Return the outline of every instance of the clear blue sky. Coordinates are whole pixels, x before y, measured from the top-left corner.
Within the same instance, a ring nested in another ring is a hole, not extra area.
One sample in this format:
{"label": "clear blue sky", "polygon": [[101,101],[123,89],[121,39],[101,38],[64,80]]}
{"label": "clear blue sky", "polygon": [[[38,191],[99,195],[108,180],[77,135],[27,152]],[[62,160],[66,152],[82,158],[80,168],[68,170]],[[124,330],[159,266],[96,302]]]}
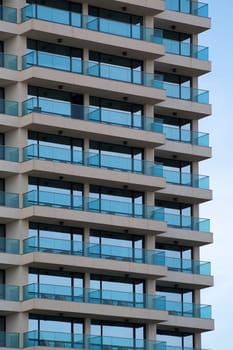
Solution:
{"label": "clear blue sky", "polygon": [[233,289],[233,231],[232,227],[233,209],[233,131],[233,25],[233,0],[209,0],[209,5],[210,17],[212,17],[212,30],[207,33],[201,35],[200,40],[201,44],[210,46],[210,53],[213,64],[213,72],[209,75],[200,79],[200,88],[211,90],[211,102],[213,105],[213,116],[200,122],[200,130],[210,132],[211,136],[211,144],[213,148],[213,159],[210,161],[206,161],[201,164],[201,173],[211,175],[211,186],[214,191],[214,201],[201,206],[201,216],[211,218],[214,235],[214,245],[202,249],[201,260],[212,261],[212,271],[215,276],[215,287],[209,290],[203,292],[202,302],[208,304],[213,304],[213,315],[216,321],[216,331],[206,333],[203,337],[203,348],[214,350],[233,350],[233,342],[232,338],[233,328],[232,318],[233,312],[233,303],[232,299]]}

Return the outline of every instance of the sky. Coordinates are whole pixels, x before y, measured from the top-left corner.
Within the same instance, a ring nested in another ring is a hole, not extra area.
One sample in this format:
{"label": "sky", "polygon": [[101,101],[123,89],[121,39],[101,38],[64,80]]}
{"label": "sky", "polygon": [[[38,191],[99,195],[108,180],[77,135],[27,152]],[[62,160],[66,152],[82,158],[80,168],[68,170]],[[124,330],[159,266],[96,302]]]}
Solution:
{"label": "sky", "polygon": [[207,33],[200,35],[200,45],[210,46],[210,58],[212,61],[212,73],[200,79],[199,88],[210,90],[211,102],[213,106],[213,115],[200,122],[200,131],[206,132],[210,132],[210,143],[213,148],[213,156],[212,160],[202,162],[200,166],[200,173],[211,177],[211,187],[213,190],[213,201],[201,206],[200,217],[206,217],[211,219],[211,228],[214,233],[214,244],[201,249],[201,260],[212,262],[212,273],[215,278],[215,284],[214,288],[204,290],[202,293],[202,304],[213,304],[213,316],[215,319],[215,331],[204,334],[202,345],[203,349],[220,350],[233,350],[233,341],[232,339],[233,327],[232,317],[233,313],[233,303],[232,299],[233,293],[233,231],[232,227],[233,207],[232,203],[233,193],[233,158],[232,154],[233,150],[233,110],[232,106],[233,102],[233,18],[233,0],[209,0],[209,13],[212,18],[212,29]]}

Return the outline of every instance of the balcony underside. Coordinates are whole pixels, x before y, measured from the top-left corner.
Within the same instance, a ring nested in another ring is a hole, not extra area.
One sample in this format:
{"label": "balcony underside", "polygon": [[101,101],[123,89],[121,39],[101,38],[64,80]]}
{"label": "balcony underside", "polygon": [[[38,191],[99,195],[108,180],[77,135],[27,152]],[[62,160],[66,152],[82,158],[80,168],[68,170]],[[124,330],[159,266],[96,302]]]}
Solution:
{"label": "balcony underside", "polygon": [[168,313],[165,311],[146,309],[123,307],[125,306],[116,306],[99,304],[87,303],[79,303],[63,301],[43,299],[31,299],[33,300],[24,301],[22,304],[22,308],[24,312],[38,312],[42,314],[48,314],[48,310],[50,315],[56,315],[61,312],[67,317],[71,316],[80,317],[89,317],[93,319],[97,319],[121,321],[127,318],[133,322],[139,323],[143,322],[147,323],[154,322],[152,323],[165,322],[168,318]]}
{"label": "balcony underside", "polygon": [[[104,182],[105,186],[108,186],[116,188],[122,188],[127,185],[128,189],[144,191],[155,191],[165,187],[165,178],[153,176],[148,176],[141,174],[136,174],[117,170],[115,171],[108,169],[102,169],[94,167],[90,167],[79,165],[75,165],[52,161],[42,160],[35,160],[26,161],[22,166],[22,173],[32,176],[50,178],[52,179],[56,177],[62,176],[65,181],[77,182],[93,184],[101,186]],[[1,160],[0,165],[1,167]]]}
{"label": "balcony underside", "polygon": [[45,206],[39,206],[35,205],[30,207],[21,209],[21,219],[29,219],[37,222],[58,223],[63,220],[64,225],[84,227],[87,225],[92,227],[93,229],[116,230],[127,230],[127,232],[135,234],[147,234],[153,232],[153,234],[159,234],[167,231],[167,225],[165,222],[154,220],[136,218],[117,215],[111,214],[106,214],[83,211],[76,210],[72,210],[65,208],[57,208]]}
{"label": "balcony underside", "polygon": [[48,269],[49,267],[53,266],[53,268],[58,269],[61,265],[61,259],[62,261],[62,266],[66,269],[70,271],[79,272],[88,272],[98,274],[102,274],[112,276],[121,276],[126,274],[131,278],[145,278],[143,279],[160,278],[166,276],[167,272],[167,268],[165,266],[144,264],[139,264],[130,262],[111,260],[113,259],[105,259],[95,258],[80,256],[75,256],[64,254],[56,254],[48,250],[48,252],[37,252],[25,254],[22,256],[21,265],[29,265],[33,267]]}
{"label": "balcony underside", "polygon": [[20,78],[19,80],[28,84],[47,88],[58,89],[62,83],[62,89],[79,93],[87,93],[94,96],[107,98],[111,99],[126,100],[129,102],[147,104],[145,103],[156,104],[165,100],[165,90],[156,88],[148,87],[142,85],[95,77],[79,74],[59,70],[55,69],[38,67],[34,66],[21,72]]}
{"label": "balcony underside", "polygon": [[37,113],[34,112],[20,119],[20,123],[21,127],[31,129],[35,131],[56,133],[60,130],[63,130],[63,135],[76,138],[81,137],[88,137],[98,141],[107,142],[121,145],[127,143],[128,146],[137,147],[156,147],[165,143],[165,138],[163,134],[129,128],[101,123],[79,120],[53,115]]}
{"label": "balcony underside", "polygon": [[182,245],[192,246],[196,247],[195,246],[199,247],[205,245],[213,243],[213,234],[209,232],[204,232],[187,230],[180,228],[168,228],[167,232],[162,234],[158,237],[160,242],[169,243],[173,244],[174,242],[175,241]]}
{"label": "balcony underside", "polygon": [[167,10],[162,13],[158,14],[155,18],[155,22],[160,28],[161,26],[165,29],[169,29],[170,31],[171,26],[175,26],[177,32],[180,32],[193,34],[197,34],[207,30],[210,29],[211,23],[211,22],[210,18],[202,17],[179,12],[176,12]]}
{"label": "balcony underside", "polygon": [[36,19],[32,19],[22,24],[20,30],[21,34],[26,35],[31,39],[44,41],[46,36],[46,42],[57,43],[57,38],[61,39],[63,45],[80,48],[84,48],[88,47],[91,50],[98,51],[103,53],[116,55],[122,57],[126,54],[130,58],[135,58],[143,60],[146,57],[151,59],[155,59],[164,55],[165,53],[163,45],[146,41],[133,39],[132,38],[109,34],[92,30],[77,28],[74,27]]}
{"label": "balcony underside", "polygon": [[163,57],[159,57],[161,58],[156,59],[155,64],[156,70],[170,73],[172,69],[176,69],[176,74],[186,76],[197,77],[207,73],[211,71],[211,65],[210,61],[207,61],[189,57],[178,55],[167,54]]}
{"label": "balcony underside", "polygon": [[160,146],[156,149],[156,154],[158,157],[167,158],[173,157],[180,160],[197,162],[211,158],[212,154],[211,153],[211,148],[197,145],[187,144],[189,143],[176,142],[167,140],[165,144]]}
{"label": "balcony underside", "polygon": [[171,184],[167,184],[166,188],[159,190],[155,195],[157,200],[158,199],[172,201],[175,197],[179,201],[183,203],[198,204],[206,202],[211,200],[212,198],[212,191],[207,189],[196,188],[194,187],[181,185]]}

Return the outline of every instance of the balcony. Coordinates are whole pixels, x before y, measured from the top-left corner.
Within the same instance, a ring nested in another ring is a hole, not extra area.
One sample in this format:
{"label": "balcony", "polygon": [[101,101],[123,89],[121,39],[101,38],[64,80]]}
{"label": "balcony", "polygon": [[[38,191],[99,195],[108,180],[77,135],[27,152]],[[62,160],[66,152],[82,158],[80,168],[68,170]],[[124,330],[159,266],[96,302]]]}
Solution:
{"label": "balcony", "polygon": [[211,276],[211,266],[210,262],[197,261],[189,259],[183,259],[166,256],[165,255],[164,261],[165,259],[165,266],[167,266],[168,270],[171,271],[180,272],[184,273],[202,275],[207,276]]}
{"label": "balcony", "polygon": [[168,213],[164,208],[160,208],[160,216],[162,221],[165,221],[170,228],[176,228],[184,230],[191,230],[205,232],[209,233],[210,231],[210,221],[209,219],[201,218],[197,218],[190,216],[181,215]]}
{"label": "balcony", "polygon": [[123,157],[114,156],[110,155],[98,154],[90,152],[72,151],[66,148],[38,145],[31,145],[23,148],[23,160],[26,161],[32,159],[41,159],[69,163],[77,165],[92,167],[102,168],[112,170],[117,170],[139,174],[142,174],[150,176],[163,176],[163,169],[161,164],[157,164],[152,162],[134,159]]}
{"label": "balcony", "polygon": [[46,99],[41,97],[39,98],[34,97],[27,100],[22,103],[23,116],[33,112],[39,113],[43,113],[75,119],[107,124],[136,129],[149,131],[163,133],[162,123],[159,121],[153,120],[153,118],[143,116],[134,114],[134,115],[128,112],[119,111],[110,109],[91,106],[91,107],[74,104],[69,103],[69,102],[53,100]]}
{"label": "balcony", "polygon": [[198,318],[205,319],[211,319],[211,306],[209,305],[201,305],[189,303],[185,303],[173,301],[166,300],[166,310],[168,311],[169,315]]}
{"label": "balcony", "polygon": [[19,195],[15,193],[11,193],[0,191],[0,206],[15,208],[19,208]]}
{"label": "balcony", "polygon": [[65,240],[57,239],[53,239],[45,237],[31,237],[23,240],[23,250],[24,254],[35,252],[45,252],[57,254],[65,254],[69,255],[91,257],[91,258],[108,259],[119,261],[123,261],[142,264],[165,265],[165,258],[164,253],[160,252],[157,253],[155,250],[135,249],[127,247],[119,246],[106,245],[102,245],[91,243],[87,243],[76,241]]}
{"label": "balcony", "polygon": [[173,83],[165,82],[162,83],[164,89],[166,90],[166,96],[172,98],[179,99],[187,101],[190,101],[202,104],[209,104],[209,91],[183,86],[178,85]]}
{"label": "balcony", "polygon": [[0,145],[0,160],[4,160],[14,162],[19,162],[19,149],[15,147],[3,146]]}
{"label": "balcony", "polygon": [[123,157],[92,153],[93,152],[72,151],[66,148],[38,145],[31,145],[23,148],[23,160],[26,161],[32,159],[40,159],[68,163],[81,166],[95,167],[112,170],[117,170],[150,176],[165,177],[167,182],[169,183],[192,187],[203,189],[209,189],[209,177],[200,175],[196,175],[188,173],[181,173],[178,171],[173,171],[164,169],[162,164],[139,160]]}
{"label": "balcony", "polygon": [[19,115],[18,108],[18,102],[6,100],[0,99],[0,114],[5,114],[11,116],[17,116]]}
{"label": "balcony", "polygon": [[22,70],[35,66],[47,68],[89,76],[111,80],[143,86],[153,88],[159,89],[163,89],[163,84],[161,75],[152,74],[134,70],[120,66],[110,64],[100,63],[93,61],[84,61],[79,58],[53,54],[44,52],[32,51],[22,57]]}
{"label": "balcony", "polygon": [[208,17],[208,4],[196,1],[186,0],[165,0],[165,5],[167,10],[179,12],[187,14],[189,14],[202,17]]}
{"label": "balcony", "polygon": [[163,169],[163,175],[166,179],[167,183],[186,186],[191,187],[202,189],[209,189],[209,177],[204,175],[199,175],[188,173]]}
{"label": "balcony", "polygon": [[19,254],[19,240],[15,239],[10,239],[1,237],[0,240],[0,253],[18,254]]}
{"label": "balcony", "polygon": [[166,139],[172,141],[176,141],[200,146],[209,147],[209,134],[200,132],[196,132],[189,130],[180,129],[174,126],[165,126],[164,124],[163,129],[164,134],[165,132]]}
{"label": "balcony", "polygon": [[90,303],[117,306],[140,308],[144,308],[158,310],[165,310],[165,297],[161,296],[138,294],[118,291],[106,290],[99,290],[78,288],[59,285],[39,284],[32,283],[23,287],[23,295],[24,300],[35,298],[41,298],[46,299],[68,301],[84,303]]}
{"label": "balcony", "polygon": [[153,206],[147,206],[139,204],[135,204],[119,201],[100,199],[93,198],[89,198],[85,197],[58,193],[45,191],[40,191],[34,190],[29,192],[28,192],[23,195],[23,206],[28,207],[33,205],[46,206],[67,209],[97,213],[116,215],[136,218],[140,219],[159,220],[163,220],[163,215],[161,209],[157,209]]}
{"label": "balcony", "polygon": [[7,348],[19,348],[19,333],[5,332],[0,332],[0,347]]}
{"label": "balcony", "polygon": [[17,23],[17,9],[15,8],[4,6],[0,6],[0,20],[3,21],[14,23]]}
{"label": "balcony", "polygon": [[208,61],[209,57],[209,52],[208,47],[198,46],[200,45],[195,45],[183,42],[172,40],[167,39],[163,39],[163,42],[165,46],[165,49],[166,53],[184,56],[206,61]]}
{"label": "balcony", "polygon": [[16,55],[0,53],[0,67],[3,68],[14,70],[18,70],[18,57]]}
{"label": "balcony", "polygon": [[175,258],[167,256],[162,252],[156,252],[156,250],[150,250],[125,247],[121,246],[105,245],[58,239],[54,239],[45,237],[29,237],[23,241],[23,253],[25,254],[33,252],[45,252],[55,254],[61,254],[79,256],[83,256],[93,258],[130,262],[140,264],[146,264],[167,266],[168,270],[185,273],[211,276],[211,266],[210,262],[206,262]]}
{"label": "balcony", "polygon": [[130,24],[123,22],[97,17],[85,15],[82,14],[64,10],[62,10],[41,5],[32,4],[23,8],[21,14],[21,21],[24,22],[30,19],[37,19],[51,22],[64,25],[85,29],[97,32],[105,33],[133,39],[138,40],[147,41],[153,43],[162,44],[162,30],[148,28],[141,26]]}
{"label": "balcony", "polygon": [[[17,301],[19,301],[19,288],[20,287],[16,286],[2,284],[0,286],[0,300]],[[1,340],[1,335],[0,338]]]}
{"label": "balcony", "polygon": [[40,331],[35,330],[25,333],[24,334],[24,347],[31,347],[40,346],[55,347],[72,348],[77,349],[114,350],[167,350],[165,342],[148,341],[141,339],[124,338],[118,337],[104,336],[77,334],[56,332]]}

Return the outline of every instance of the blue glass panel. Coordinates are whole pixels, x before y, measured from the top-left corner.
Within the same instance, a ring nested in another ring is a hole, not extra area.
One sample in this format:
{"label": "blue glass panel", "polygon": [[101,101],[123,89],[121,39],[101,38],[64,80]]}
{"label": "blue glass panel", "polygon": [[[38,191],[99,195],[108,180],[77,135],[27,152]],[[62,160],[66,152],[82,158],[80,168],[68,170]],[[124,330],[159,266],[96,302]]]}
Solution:
{"label": "blue glass panel", "polygon": [[19,254],[19,240],[15,239],[8,239],[1,237],[0,238],[0,250],[1,254],[2,252],[14,254]]}
{"label": "blue glass panel", "polygon": [[19,333],[5,332],[0,332],[0,345],[1,347],[12,348],[19,348]]}
{"label": "blue glass panel", "polygon": [[17,23],[17,10],[18,9],[5,6],[0,6],[0,20],[1,20],[13,23]]}
{"label": "blue glass panel", "polygon": [[14,208],[19,208],[19,196],[18,194],[5,192],[0,192],[0,206],[4,206]]}
{"label": "blue glass panel", "polygon": [[15,147],[3,146],[0,145],[0,160],[5,160],[9,161],[18,162],[19,160],[19,149]]}

